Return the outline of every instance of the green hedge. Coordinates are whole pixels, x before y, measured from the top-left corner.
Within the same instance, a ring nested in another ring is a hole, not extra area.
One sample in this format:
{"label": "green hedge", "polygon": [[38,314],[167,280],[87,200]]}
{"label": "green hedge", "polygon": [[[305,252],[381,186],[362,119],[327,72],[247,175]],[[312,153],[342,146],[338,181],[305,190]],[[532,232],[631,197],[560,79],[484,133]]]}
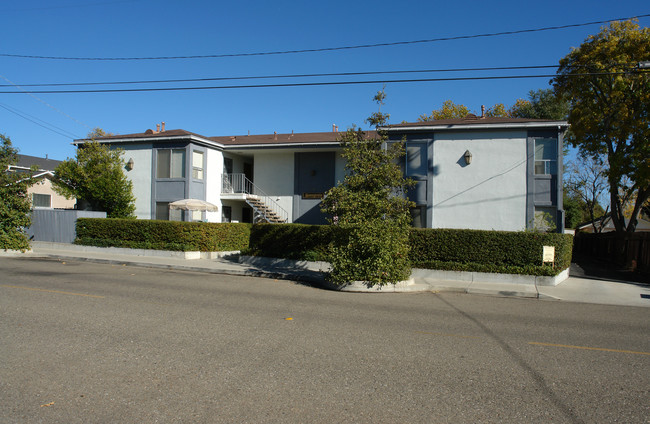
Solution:
{"label": "green hedge", "polygon": [[[412,267],[431,269],[535,275],[555,275],[570,266],[573,237],[567,234],[444,229],[410,229],[410,259]],[[332,226],[317,226],[293,224],[259,224],[252,227],[250,247],[244,253],[252,255],[292,259],[315,260],[327,260],[327,253],[338,227]],[[543,245],[555,246],[555,268],[541,263]]]}
{"label": "green hedge", "polygon": [[249,255],[299,260],[327,260],[327,252],[333,240],[333,232],[337,231],[337,227],[325,225],[281,224],[257,224],[252,227],[249,248],[242,252]]}
{"label": "green hedge", "polygon": [[251,225],[242,223],[206,223],[151,220],[79,218],[76,225],[77,237],[76,243],[84,245],[155,249],[161,250],[200,251],[232,251],[241,250],[248,247],[249,242]]}
{"label": "green hedge", "polygon": [[[410,235],[410,255],[412,266],[420,268],[488,272],[540,275],[554,275],[570,266],[572,253],[573,236],[568,234],[495,231],[442,229],[412,229]],[[548,265],[541,266],[542,252],[545,245],[555,247],[555,269]]]}

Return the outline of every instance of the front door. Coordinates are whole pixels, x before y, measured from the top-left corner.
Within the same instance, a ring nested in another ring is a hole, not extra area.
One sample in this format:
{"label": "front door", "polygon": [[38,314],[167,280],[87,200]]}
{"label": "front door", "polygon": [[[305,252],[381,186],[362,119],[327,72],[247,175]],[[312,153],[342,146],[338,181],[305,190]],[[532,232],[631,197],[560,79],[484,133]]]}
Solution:
{"label": "front door", "polygon": [[294,216],[294,222],[308,224],[326,224],[325,215],[320,212],[321,201],[326,191],[335,185],[335,152],[310,152],[308,153],[295,153]]}

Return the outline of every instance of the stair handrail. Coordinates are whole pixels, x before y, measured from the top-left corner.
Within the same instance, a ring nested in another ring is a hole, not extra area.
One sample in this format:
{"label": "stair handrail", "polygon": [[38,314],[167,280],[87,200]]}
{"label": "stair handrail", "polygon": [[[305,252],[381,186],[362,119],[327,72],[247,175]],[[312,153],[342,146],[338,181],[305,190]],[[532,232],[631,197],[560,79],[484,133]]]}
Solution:
{"label": "stair handrail", "polygon": [[268,206],[270,207],[271,211],[278,215],[283,222],[287,222],[289,214],[277,201],[267,194],[246,177],[246,175],[242,173],[234,173],[230,174],[224,173],[223,176],[222,193],[239,193],[257,196]]}

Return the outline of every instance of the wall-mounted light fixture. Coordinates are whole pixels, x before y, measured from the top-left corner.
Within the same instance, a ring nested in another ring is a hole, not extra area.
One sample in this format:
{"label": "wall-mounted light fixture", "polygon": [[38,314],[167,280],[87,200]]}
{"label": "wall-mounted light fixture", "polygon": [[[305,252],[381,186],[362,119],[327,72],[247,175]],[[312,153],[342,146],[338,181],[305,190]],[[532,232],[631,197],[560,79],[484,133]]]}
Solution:
{"label": "wall-mounted light fixture", "polygon": [[132,170],[134,166],[134,162],[132,158],[130,158],[126,164],[126,169],[130,171],[131,170]]}
{"label": "wall-mounted light fixture", "polygon": [[467,165],[471,164],[472,159],[472,155],[470,151],[468,150],[467,149],[463,156],[464,159]]}

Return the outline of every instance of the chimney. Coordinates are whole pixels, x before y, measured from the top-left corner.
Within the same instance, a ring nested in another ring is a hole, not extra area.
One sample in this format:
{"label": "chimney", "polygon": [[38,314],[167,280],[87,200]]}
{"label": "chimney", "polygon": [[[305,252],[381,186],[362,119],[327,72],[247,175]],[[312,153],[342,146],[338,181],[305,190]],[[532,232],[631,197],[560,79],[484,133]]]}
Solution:
{"label": "chimney", "polygon": [[482,119],[485,118],[485,105],[481,105],[481,117]]}
{"label": "chimney", "polygon": [[164,132],[165,130],[165,123],[163,120],[161,123],[161,132]]}
{"label": "chimney", "polygon": [[274,131],[274,140],[278,141],[277,140],[277,133],[278,132]]}
{"label": "chimney", "polygon": [[336,125],[334,124],[332,124],[332,132],[337,132],[336,129]]}
{"label": "chimney", "polygon": [[156,124],[156,133],[160,132],[160,124]]}

